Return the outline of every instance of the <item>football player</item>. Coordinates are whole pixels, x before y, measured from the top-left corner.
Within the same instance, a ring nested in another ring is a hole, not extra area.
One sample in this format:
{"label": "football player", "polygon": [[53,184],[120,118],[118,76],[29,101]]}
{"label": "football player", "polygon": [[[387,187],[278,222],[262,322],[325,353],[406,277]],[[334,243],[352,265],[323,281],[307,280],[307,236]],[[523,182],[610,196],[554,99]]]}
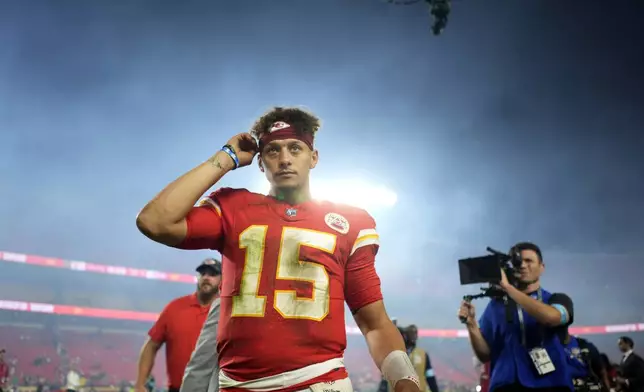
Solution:
{"label": "football player", "polygon": [[[219,387],[223,389],[270,392],[313,391],[331,390],[344,392],[353,390],[342,360],[346,341],[344,306],[345,300],[367,342],[373,359],[396,392],[419,392],[419,382],[398,330],[388,317],[383,304],[380,283],[374,264],[379,245],[375,222],[367,212],[361,209],[312,199],[309,188],[309,172],[317,165],[319,156],[313,142],[321,122],[312,114],[298,108],[277,108],[260,117],[249,132],[236,135],[211,158],[172,182],[144,207],[137,218],[137,227],[150,239],[179,249],[214,249],[222,253],[223,275],[217,343],[219,358]],[[245,189],[222,188],[211,194],[195,207],[198,200],[228,172],[251,164],[255,155],[260,169],[271,184],[270,195],[255,194]]]}

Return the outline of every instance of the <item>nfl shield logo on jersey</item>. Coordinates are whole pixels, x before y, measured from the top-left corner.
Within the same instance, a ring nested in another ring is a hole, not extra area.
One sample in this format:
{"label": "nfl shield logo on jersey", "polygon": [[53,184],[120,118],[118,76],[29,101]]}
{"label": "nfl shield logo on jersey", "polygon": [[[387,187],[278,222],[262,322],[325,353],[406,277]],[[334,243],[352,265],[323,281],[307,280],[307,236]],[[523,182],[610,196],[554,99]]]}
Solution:
{"label": "nfl shield logo on jersey", "polygon": [[296,216],[297,212],[297,210],[293,208],[287,208],[285,212],[288,217],[292,217]]}

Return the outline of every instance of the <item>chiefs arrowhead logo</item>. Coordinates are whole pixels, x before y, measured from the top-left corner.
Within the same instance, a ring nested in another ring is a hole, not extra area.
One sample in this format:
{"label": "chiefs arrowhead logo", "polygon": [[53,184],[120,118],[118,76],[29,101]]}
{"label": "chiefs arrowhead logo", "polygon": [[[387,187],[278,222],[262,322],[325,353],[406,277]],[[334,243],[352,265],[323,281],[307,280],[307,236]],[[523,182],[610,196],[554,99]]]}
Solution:
{"label": "chiefs arrowhead logo", "polygon": [[325,217],[325,223],[332,229],[342,234],[348,234],[350,226],[348,220],[341,215],[334,213],[328,213]]}
{"label": "chiefs arrowhead logo", "polygon": [[284,122],[278,121],[280,122],[275,122],[271,127],[269,131],[269,133],[271,133],[282,129],[289,128],[290,126],[290,124]]}

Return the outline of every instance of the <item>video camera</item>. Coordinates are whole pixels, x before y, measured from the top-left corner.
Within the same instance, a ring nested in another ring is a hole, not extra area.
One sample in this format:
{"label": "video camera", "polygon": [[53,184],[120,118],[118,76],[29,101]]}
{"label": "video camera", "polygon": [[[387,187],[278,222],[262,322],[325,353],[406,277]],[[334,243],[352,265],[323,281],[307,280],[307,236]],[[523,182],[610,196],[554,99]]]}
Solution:
{"label": "video camera", "polygon": [[574,392],[600,392],[603,390],[601,380],[598,374],[595,373],[592,360],[591,353],[586,340],[578,337],[579,351],[578,357],[583,363],[588,371],[587,377],[583,378],[573,379]]}
{"label": "video camera", "polygon": [[600,382],[591,378],[587,380],[583,379],[574,379],[573,382],[574,392],[600,392],[603,390],[602,386]]}
{"label": "video camera", "polygon": [[504,292],[496,286],[501,280],[501,271],[502,269],[505,273],[509,283],[515,287],[518,283],[519,269],[522,263],[521,252],[517,249],[512,249],[509,254],[504,253],[487,246],[486,250],[491,254],[488,255],[463,259],[458,260],[461,285],[466,285],[480,283],[489,283],[488,287],[481,287],[481,294],[467,295],[462,298],[469,302],[475,299],[487,297],[500,299],[504,296]]}

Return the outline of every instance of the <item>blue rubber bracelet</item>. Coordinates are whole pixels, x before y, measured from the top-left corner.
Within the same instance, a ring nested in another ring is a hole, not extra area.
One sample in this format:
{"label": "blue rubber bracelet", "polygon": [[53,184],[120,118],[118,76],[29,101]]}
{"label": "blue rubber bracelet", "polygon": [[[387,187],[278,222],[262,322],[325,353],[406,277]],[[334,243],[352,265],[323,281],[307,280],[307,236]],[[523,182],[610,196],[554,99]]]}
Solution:
{"label": "blue rubber bracelet", "polygon": [[239,160],[236,154],[232,148],[230,146],[226,145],[224,146],[223,146],[221,150],[230,156],[234,162],[235,166],[235,169],[239,167]]}
{"label": "blue rubber bracelet", "polygon": [[563,305],[559,304],[553,304],[552,306],[560,312],[560,325],[564,325],[568,323],[569,319],[568,313],[566,309]]}

